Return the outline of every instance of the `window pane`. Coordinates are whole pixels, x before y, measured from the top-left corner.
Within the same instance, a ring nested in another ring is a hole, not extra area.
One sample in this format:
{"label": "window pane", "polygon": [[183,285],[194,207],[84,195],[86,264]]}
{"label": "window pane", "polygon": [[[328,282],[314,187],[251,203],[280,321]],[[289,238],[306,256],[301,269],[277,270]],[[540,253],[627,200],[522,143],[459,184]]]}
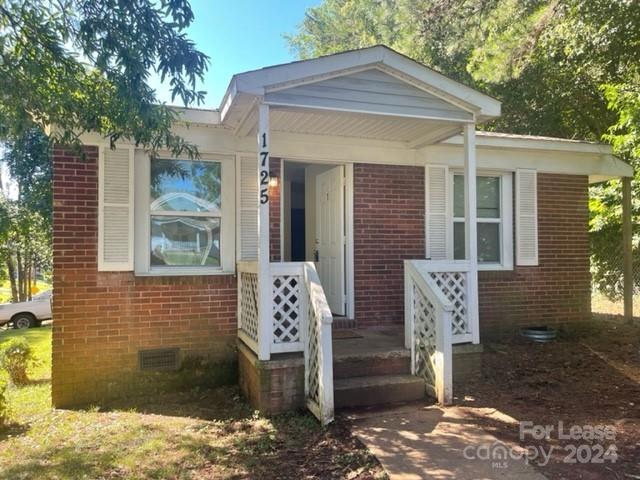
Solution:
{"label": "window pane", "polygon": [[465,197],[464,192],[464,176],[460,175],[454,175],[454,217],[462,218],[465,214],[465,210],[464,201]]}
{"label": "window pane", "polygon": [[157,159],[151,161],[150,183],[151,211],[181,211],[210,212],[215,216],[221,216],[220,210],[221,206],[221,164],[217,162],[178,160]]}
{"label": "window pane", "polygon": [[486,177],[482,176],[477,178],[477,216],[480,218],[500,218],[500,181],[499,177]]}
{"label": "window pane", "polygon": [[500,263],[500,224],[496,223],[478,223],[477,227],[478,243],[478,261],[482,263]]}
{"label": "window pane", "polygon": [[454,239],[454,260],[461,260],[465,259],[465,226],[464,222],[454,222],[454,233],[453,231]]}
{"label": "window pane", "polygon": [[160,216],[151,216],[151,266],[165,265],[172,266],[195,266],[199,265],[214,266],[220,266],[220,218]]}
{"label": "window pane", "polygon": [[[477,191],[477,218],[500,218],[500,177],[494,177],[478,176],[476,185]],[[460,218],[464,217],[465,210],[464,203],[465,196],[464,191],[464,175],[454,175],[454,217]]]}

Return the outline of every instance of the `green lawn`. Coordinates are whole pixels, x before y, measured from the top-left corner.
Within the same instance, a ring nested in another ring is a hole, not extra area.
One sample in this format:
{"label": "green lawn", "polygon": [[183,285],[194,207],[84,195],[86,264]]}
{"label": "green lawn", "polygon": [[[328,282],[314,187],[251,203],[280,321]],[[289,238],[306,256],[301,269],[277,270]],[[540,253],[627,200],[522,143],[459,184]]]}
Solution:
{"label": "green lawn", "polygon": [[350,434],[347,428],[339,422],[327,429],[321,428],[313,417],[305,413],[266,418],[254,413],[233,388],[202,390],[135,399],[115,405],[109,410],[94,408],[83,410],[50,410],[51,327],[42,327],[26,331],[0,330],[0,343],[12,337],[24,335],[34,346],[41,363],[29,373],[34,383],[20,388],[10,387],[11,424],[0,432],[0,480],[39,479],[147,479],[340,478],[362,479],[385,478],[385,474],[375,459]]}

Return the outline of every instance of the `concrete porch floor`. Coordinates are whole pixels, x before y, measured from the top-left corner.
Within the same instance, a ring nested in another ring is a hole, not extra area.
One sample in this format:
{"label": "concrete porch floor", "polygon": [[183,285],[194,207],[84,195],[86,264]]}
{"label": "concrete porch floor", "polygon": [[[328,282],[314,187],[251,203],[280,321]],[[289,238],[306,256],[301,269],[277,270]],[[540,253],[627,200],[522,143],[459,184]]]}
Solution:
{"label": "concrete porch floor", "polygon": [[344,332],[353,332],[360,336],[357,338],[333,338],[333,350],[334,358],[340,358],[373,355],[385,353],[395,353],[406,352],[404,345],[404,330],[400,327],[391,327],[382,329],[359,329],[341,330]]}

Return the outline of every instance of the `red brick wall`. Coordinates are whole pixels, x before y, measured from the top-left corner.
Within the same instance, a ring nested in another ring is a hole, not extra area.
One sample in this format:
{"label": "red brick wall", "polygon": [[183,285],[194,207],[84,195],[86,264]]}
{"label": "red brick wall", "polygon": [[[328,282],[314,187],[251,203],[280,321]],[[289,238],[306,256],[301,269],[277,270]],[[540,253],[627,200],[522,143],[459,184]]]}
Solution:
{"label": "red brick wall", "polygon": [[79,159],[70,152],[56,147],[53,156],[54,177],[53,182],[54,213],[53,228],[54,257],[53,336],[53,359],[52,394],[54,406],[60,407],[88,403],[116,396],[121,392],[140,387],[140,379],[136,377],[138,349],[180,347],[183,355],[194,354],[216,358],[229,357],[232,353],[229,343],[234,341],[236,329],[236,282],[234,276],[148,277],[135,277],[131,272],[111,273],[97,273],[97,235],[98,193],[97,148],[87,147],[85,160]]}
{"label": "red brick wall", "polygon": [[[479,272],[480,321],[482,333],[509,329],[526,324],[567,322],[586,318],[590,311],[590,281],[588,247],[588,178],[583,176],[538,174],[539,243],[539,267],[519,267],[507,272]],[[419,167],[365,165],[354,165],[354,231],[356,307],[357,324],[361,327],[403,323],[403,259],[424,258],[424,170]]]}
{"label": "red brick wall", "polygon": [[270,255],[271,262],[279,262],[281,259],[280,234],[281,212],[280,206],[282,185],[281,184],[282,179],[280,170],[281,160],[277,158],[270,158],[270,176],[279,178],[277,187],[269,187],[269,205]]}
{"label": "red brick wall", "polygon": [[538,197],[539,265],[534,267],[515,267],[514,271],[502,272],[479,272],[479,295],[481,331],[490,331],[512,330],[518,326],[569,322],[588,318],[590,311],[590,282],[588,226],[588,180],[587,176],[538,174]]}
{"label": "red brick wall", "polygon": [[399,324],[403,323],[404,298],[403,287],[403,260],[425,257],[424,212],[424,168],[418,167],[354,164],[354,218],[355,296],[356,320],[359,327]]}

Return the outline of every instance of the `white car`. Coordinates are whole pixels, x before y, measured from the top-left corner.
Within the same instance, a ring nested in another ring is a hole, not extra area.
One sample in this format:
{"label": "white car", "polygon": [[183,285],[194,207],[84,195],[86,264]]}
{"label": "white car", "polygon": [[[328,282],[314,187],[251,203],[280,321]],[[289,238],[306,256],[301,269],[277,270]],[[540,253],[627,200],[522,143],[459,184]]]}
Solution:
{"label": "white car", "polygon": [[0,304],[0,325],[10,324],[17,329],[27,328],[40,326],[41,321],[52,318],[51,299],[51,291],[46,291],[36,295],[29,301],[14,303]]}

